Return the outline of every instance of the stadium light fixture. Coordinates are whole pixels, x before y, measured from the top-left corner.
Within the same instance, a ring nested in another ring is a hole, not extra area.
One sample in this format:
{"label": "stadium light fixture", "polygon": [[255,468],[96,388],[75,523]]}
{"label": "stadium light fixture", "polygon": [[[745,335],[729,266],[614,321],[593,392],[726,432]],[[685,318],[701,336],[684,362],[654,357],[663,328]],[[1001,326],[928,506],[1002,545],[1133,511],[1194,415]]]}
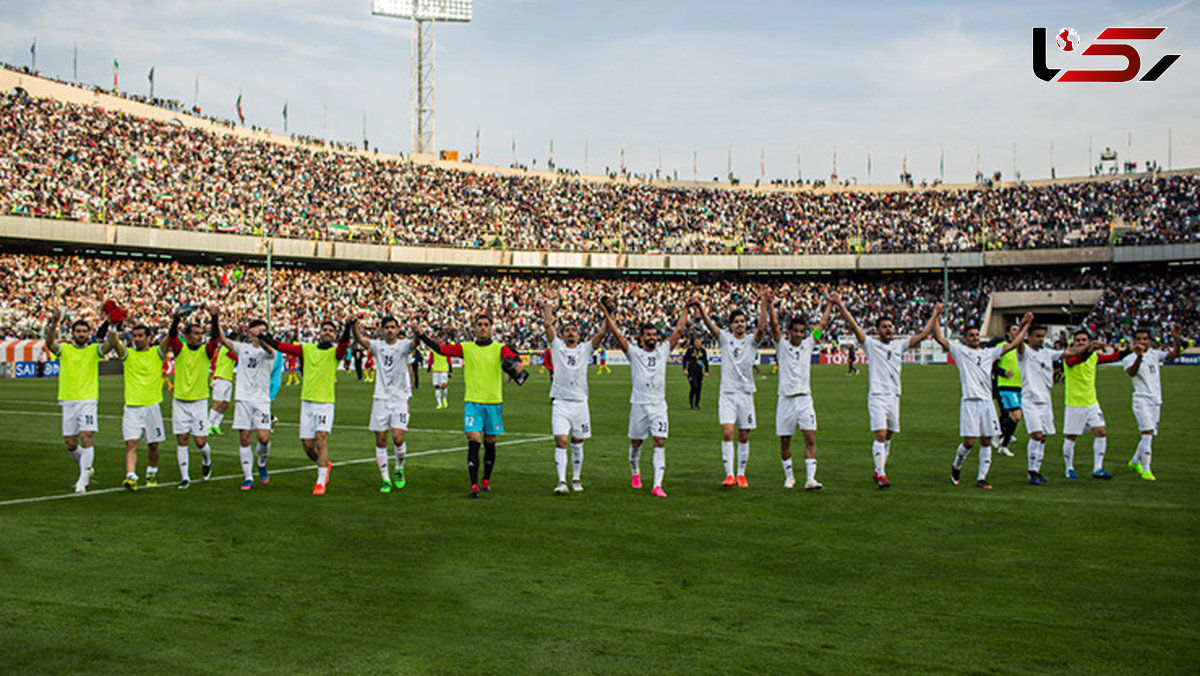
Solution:
{"label": "stadium light fixture", "polygon": [[412,31],[410,65],[411,137],[410,153],[429,154],[435,151],[435,110],[434,63],[435,45],[433,27],[434,22],[452,22],[463,23],[471,21],[473,10],[473,0],[372,0],[372,15],[411,20]]}

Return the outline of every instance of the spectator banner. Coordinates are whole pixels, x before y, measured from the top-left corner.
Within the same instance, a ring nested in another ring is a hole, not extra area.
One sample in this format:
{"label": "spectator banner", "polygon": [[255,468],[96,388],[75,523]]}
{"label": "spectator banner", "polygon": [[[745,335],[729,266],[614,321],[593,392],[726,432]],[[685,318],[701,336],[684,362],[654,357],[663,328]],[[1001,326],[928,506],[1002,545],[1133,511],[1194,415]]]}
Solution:
{"label": "spectator banner", "polygon": [[0,362],[36,362],[44,352],[45,345],[43,340],[29,340],[8,339],[0,341]]}

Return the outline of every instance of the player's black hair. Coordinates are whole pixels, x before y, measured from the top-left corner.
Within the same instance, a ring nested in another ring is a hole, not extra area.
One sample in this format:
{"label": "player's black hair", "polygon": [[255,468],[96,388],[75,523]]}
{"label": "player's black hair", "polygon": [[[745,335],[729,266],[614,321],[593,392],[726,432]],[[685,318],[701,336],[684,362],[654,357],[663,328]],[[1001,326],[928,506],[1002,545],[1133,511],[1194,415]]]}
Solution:
{"label": "player's black hair", "polygon": [[979,327],[973,324],[967,324],[963,329],[964,335],[967,331],[974,330],[981,332]]}
{"label": "player's black hair", "polygon": [[1085,329],[1081,327],[1073,332],[1072,338],[1076,337],[1080,335],[1083,335],[1090,340],[1091,336],[1090,332]]}
{"label": "player's black hair", "polygon": [[267,321],[260,319],[256,319],[251,321],[250,321],[247,327],[248,331],[253,329],[259,326],[267,327]]}
{"label": "player's black hair", "polygon": [[801,314],[795,314],[790,317],[788,324],[789,329],[795,326],[807,326],[808,323],[806,318]]}
{"label": "player's black hair", "polygon": [[1047,329],[1046,325],[1042,324],[1032,324],[1029,329],[1027,333],[1031,334],[1035,331],[1041,330],[1042,331],[1046,331]]}
{"label": "player's black hair", "polygon": [[76,319],[71,325],[71,331],[73,332],[77,326],[82,326],[85,328],[90,328],[90,325],[85,321],[81,319]]}
{"label": "player's black hair", "polygon": [[735,319],[740,316],[742,317],[746,317],[746,313],[740,309],[734,309],[729,315],[728,321],[731,325]]}
{"label": "player's black hair", "polygon": [[390,315],[383,317],[380,323],[381,326],[385,326],[389,324],[395,324],[399,327],[399,321],[393,316]]}
{"label": "player's black hair", "polygon": [[489,323],[494,323],[493,319],[491,315],[485,312],[480,312],[475,315],[474,320],[476,323],[481,319],[487,319]]}
{"label": "player's black hair", "polygon": [[191,332],[194,328],[199,329],[203,329],[200,325],[194,322],[188,322],[185,326],[183,331],[185,335]]}
{"label": "player's black hair", "polygon": [[881,315],[876,318],[876,328],[882,325],[883,321],[894,322],[892,317],[888,315]]}
{"label": "player's black hair", "polygon": [[657,328],[654,324],[650,323],[642,323],[639,328],[639,335],[644,334],[648,330],[654,330],[657,334]]}
{"label": "player's black hair", "polygon": [[333,328],[336,333],[337,325],[333,322],[329,320],[325,320],[319,323],[319,327],[323,327],[327,325]]}
{"label": "player's black hair", "polygon": [[1147,338],[1153,339],[1153,335],[1152,331],[1148,328],[1142,327],[1134,330],[1133,335],[1135,339],[1141,334],[1146,334]]}
{"label": "player's black hair", "polygon": [[144,332],[148,335],[151,333],[149,327],[143,324],[139,324],[134,326],[129,330],[132,332],[140,330]]}

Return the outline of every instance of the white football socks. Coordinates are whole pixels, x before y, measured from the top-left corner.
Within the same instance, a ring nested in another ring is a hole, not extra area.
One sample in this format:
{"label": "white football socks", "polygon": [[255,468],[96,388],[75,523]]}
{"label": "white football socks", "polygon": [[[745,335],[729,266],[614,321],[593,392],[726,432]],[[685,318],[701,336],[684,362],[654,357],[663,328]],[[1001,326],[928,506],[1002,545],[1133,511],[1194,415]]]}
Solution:
{"label": "white football socks", "polygon": [[635,447],[631,445],[629,451],[629,462],[632,475],[640,475],[640,456],[641,454],[640,447],[635,448]]}
{"label": "white football socks", "polygon": [[1064,439],[1063,444],[1063,453],[1066,471],[1070,472],[1074,472],[1074,462],[1075,441],[1070,439]]}
{"label": "white football socks", "polygon": [[574,481],[579,481],[581,477],[581,472],[584,455],[583,443],[571,443],[570,447],[571,451],[572,465],[572,477]]}
{"label": "white football socks", "polygon": [[817,458],[805,458],[806,474],[806,482],[815,482],[817,464]]}
{"label": "white football socks", "polygon": [[1093,472],[1098,472],[1103,471],[1103,464],[1106,451],[1107,441],[1107,437],[1095,437],[1093,443],[1093,453],[1094,457]]}
{"label": "white football socks", "polygon": [[375,454],[379,470],[383,481],[389,481],[388,470],[388,455],[386,446],[382,447],[378,446],[375,449]]}
{"label": "white football socks", "polygon": [[555,447],[554,455],[559,484],[566,483],[567,456],[567,448]]}
{"label": "white football socks", "polygon": [[971,449],[961,444],[957,447],[953,465],[954,469],[961,470],[965,461],[969,454]]}
{"label": "white football socks", "polygon": [[750,451],[749,442],[739,442],[737,446],[738,468],[738,476],[745,476]]}
{"label": "white football socks", "polygon": [[396,465],[396,469],[399,471],[403,471],[406,456],[407,444],[405,442],[394,448],[394,453]]}
{"label": "white football socks", "polygon": [[180,470],[181,480],[190,480],[188,467],[189,467],[189,445],[177,445],[177,459]]}
{"label": "white football socks", "polygon": [[254,455],[251,447],[247,445],[245,446],[240,446],[239,451],[240,462],[242,467],[245,481],[252,481],[252,468],[254,460]]}
{"label": "white football socks", "polygon": [[79,446],[79,458],[78,463],[80,472],[78,481],[80,485],[86,485],[89,481],[91,471],[94,458],[94,447],[87,447]]}
{"label": "white football socks", "polygon": [[317,483],[324,486],[327,482],[328,474],[328,466],[317,466]]}
{"label": "white football socks", "polygon": [[1150,472],[1152,453],[1152,449],[1153,435],[1142,434],[1134,458],[1135,463],[1140,462],[1144,472]]}
{"label": "white football socks", "polygon": [[200,455],[204,464],[211,464],[211,458],[212,454],[210,445],[206,442],[204,445],[199,448]]}
{"label": "white football socks", "polygon": [[730,441],[722,441],[721,446],[723,462],[726,476],[731,476],[734,472],[734,442]]}
{"label": "white football socks", "polygon": [[270,451],[270,442],[264,444],[260,442],[257,446],[257,465],[261,468],[266,466]]}
{"label": "white football socks", "polygon": [[654,487],[661,487],[665,471],[665,447],[654,447],[653,452],[654,478]]}
{"label": "white football socks", "polygon": [[887,458],[887,446],[886,442],[874,441],[872,447],[872,452],[875,468],[875,472],[879,475],[886,475],[885,471]]}
{"label": "white football socks", "polygon": [[986,446],[981,446],[979,453],[979,465],[977,481],[985,481],[990,467],[992,456],[992,447],[988,445]]}
{"label": "white football socks", "polygon": [[1039,451],[1038,447],[1039,443],[1034,439],[1030,438],[1027,443],[1027,470],[1030,472],[1036,472],[1040,470]]}
{"label": "white football socks", "polygon": [[785,476],[785,480],[790,481],[788,482],[794,481],[794,476],[792,460],[791,458],[787,458],[789,459],[781,460],[781,462]]}

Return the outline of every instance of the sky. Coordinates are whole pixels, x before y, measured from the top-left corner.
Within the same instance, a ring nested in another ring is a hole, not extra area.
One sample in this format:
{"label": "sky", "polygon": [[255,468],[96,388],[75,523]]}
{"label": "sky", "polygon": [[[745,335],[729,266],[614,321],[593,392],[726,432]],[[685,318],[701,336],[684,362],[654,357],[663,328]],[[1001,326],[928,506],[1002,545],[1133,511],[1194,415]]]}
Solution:
{"label": "sky", "polygon": [[[1054,2],[786,2],[477,0],[471,23],[436,25],[436,148],[474,154],[478,128],[481,163],[507,166],[515,160],[544,169],[552,141],[556,165],[596,174],[621,165],[622,148],[628,170],[710,180],[731,170],[741,181],[830,177],[836,152],[838,176],[864,183],[895,183],[905,161],[915,180],[973,181],[976,169],[1033,179],[1049,177],[1052,161],[1059,177],[1085,175],[1106,145],[1131,158],[1177,168],[1200,167],[1200,3],[1193,0]],[[192,103],[196,79],[203,111],[235,119],[235,100],[242,91],[247,123],[282,131],[282,107],[289,105],[289,131],[359,142],[364,136],[384,153],[410,151],[409,22],[370,15],[370,0],[48,0],[9,2],[0,9],[0,60],[27,66],[35,38],[39,71],[71,80],[76,45],[79,81],[110,86],[116,57],[122,90],[148,92],[147,72],[155,68],[156,94]],[[1168,29],[1155,41],[1138,43],[1143,73],[1164,54],[1183,55],[1156,83],[1044,83],[1031,72],[1033,26],[1047,26],[1049,67],[1120,69],[1122,58],[1061,52],[1051,41],[1061,27],[1075,28],[1085,47],[1107,26],[1162,26]]]}

